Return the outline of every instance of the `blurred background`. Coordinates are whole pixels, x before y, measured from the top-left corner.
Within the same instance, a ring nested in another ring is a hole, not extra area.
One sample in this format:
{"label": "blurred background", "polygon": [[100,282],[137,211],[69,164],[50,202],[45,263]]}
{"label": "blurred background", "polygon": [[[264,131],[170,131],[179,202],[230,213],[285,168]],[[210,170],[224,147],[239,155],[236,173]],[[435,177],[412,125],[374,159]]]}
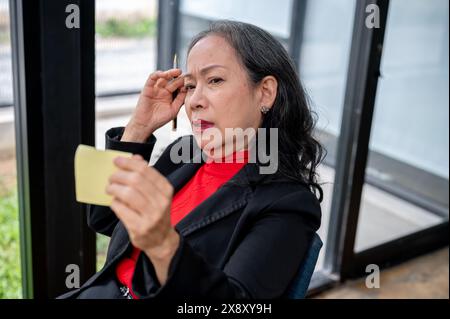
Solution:
{"label": "blurred background", "polygon": [[[168,68],[174,52],[179,54],[181,67],[185,70],[186,48],[191,37],[208,26],[211,21],[227,18],[256,24],[273,34],[286,48],[295,62],[318,118],[316,135],[329,152],[319,171],[325,194],[322,204],[323,218],[319,234],[324,243],[310,288],[310,295],[326,298],[448,298],[449,106],[449,36],[448,32],[449,4],[448,0],[391,0],[386,6],[381,2],[381,11],[387,12],[387,19],[382,25],[382,52],[377,85],[363,87],[365,96],[374,96],[371,105],[358,106],[353,97],[358,95],[355,85],[376,62],[371,54],[379,47],[364,51],[360,40],[355,34],[366,31],[360,23],[364,7],[356,0],[250,0],[242,1],[190,0],[168,1],[144,0],[95,0],[95,146],[104,149],[104,133],[108,128],[126,125],[146,78],[157,69]],[[8,0],[0,0],[0,298],[20,298],[28,296],[24,267],[35,268],[23,259],[26,237],[25,216],[20,219],[17,174],[17,159],[14,88],[12,43],[11,38],[11,10]],[[151,160],[155,161],[167,144],[179,136],[191,133],[183,108],[178,117],[179,129],[173,133],[169,124],[157,131],[158,142]],[[365,266],[372,263],[379,264],[383,270],[380,289],[367,289],[363,278]],[[96,270],[100,269],[104,262],[109,238],[96,235]],[[352,114],[361,111],[370,114],[359,119],[355,128],[368,134],[354,136],[347,129],[356,123]],[[365,165],[358,165],[349,154],[350,145],[355,145],[356,159],[361,155]],[[367,58],[363,64],[355,66],[355,60],[362,56]]]}

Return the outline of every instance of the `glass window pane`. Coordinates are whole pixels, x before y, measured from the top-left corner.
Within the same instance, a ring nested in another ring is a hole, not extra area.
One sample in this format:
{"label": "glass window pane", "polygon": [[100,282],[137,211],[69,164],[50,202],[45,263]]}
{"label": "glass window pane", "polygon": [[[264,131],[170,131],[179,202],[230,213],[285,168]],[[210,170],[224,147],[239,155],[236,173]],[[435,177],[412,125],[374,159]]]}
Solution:
{"label": "glass window pane", "polygon": [[245,0],[247,1],[231,0],[226,2],[217,0],[182,0],[180,3],[180,17],[178,47],[178,51],[180,55],[180,67],[185,65],[186,52],[188,43],[193,36],[199,32],[207,28],[210,22],[219,19],[227,19],[240,21],[254,24],[264,29],[269,32],[282,42],[286,49],[290,33],[292,9],[292,0],[267,0],[263,1],[257,0]]}
{"label": "glass window pane", "polygon": [[0,0],[0,108],[12,105],[13,98],[12,79],[11,51],[10,40],[9,17],[9,7],[8,0]]}
{"label": "glass window pane", "polygon": [[[335,142],[340,132],[340,128],[346,82],[348,62],[352,35],[355,4],[355,0],[343,0],[337,1],[327,0],[308,1],[305,23],[305,30],[301,49],[299,70],[301,78],[309,93],[314,107],[319,116],[319,123],[318,128],[326,135]],[[329,159],[335,155],[331,152]],[[334,146],[330,144],[329,148]]]}
{"label": "glass window pane", "polygon": [[[103,149],[105,145],[105,133],[109,128],[126,125],[137,102],[139,93],[149,75],[156,70],[156,52],[157,16],[157,0],[134,0],[130,1],[114,0],[96,0],[96,36],[95,40],[96,50],[96,148]],[[97,269],[99,270],[104,264],[109,237],[97,234]]]}
{"label": "glass window pane", "polygon": [[311,99],[312,107],[318,116],[318,123],[316,129],[316,134],[319,140],[325,147],[328,153],[325,161],[319,168],[320,181],[324,191],[324,200],[321,205],[322,209],[322,225],[319,230],[319,234],[325,244],[319,256],[317,269],[323,266],[324,255],[326,248],[333,188],[334,180],[334,166],[337,141],[340,135],[341,121],[346,83],[347,70],[351,44],[355,4],[354,0],[316,0],[308,1],[305,19],[303,41],[300,52],[300,60],[299,71],[300,77]]}
{"label": "glass window pane", "polygon": [[22,298],[21,267],[20,252],[19,219],[16,172],[15,132],[14,125],[13,93],[11,47],[10,34],[9,5],[8,0],[0,0],[0,299]]}
{"label": "glass window pane", "polygon": [[390,4],[381,69],[370,141],[370,150],[366,172],[366,182],[364,186],[355,249],[359,251],[436,224],[448,217],[449,135],[449,97],[448,4],[448,0],[412,1],[391,0]]}
{"label": "glass window pane", "polygon": [[96,91],[98,95],[113,94],[126,91],[140,91],[150,71],[154,70],[156,65],[156,40],[157,6],[157,0],[135,0],[131,1],[113,0],[96,0]]}

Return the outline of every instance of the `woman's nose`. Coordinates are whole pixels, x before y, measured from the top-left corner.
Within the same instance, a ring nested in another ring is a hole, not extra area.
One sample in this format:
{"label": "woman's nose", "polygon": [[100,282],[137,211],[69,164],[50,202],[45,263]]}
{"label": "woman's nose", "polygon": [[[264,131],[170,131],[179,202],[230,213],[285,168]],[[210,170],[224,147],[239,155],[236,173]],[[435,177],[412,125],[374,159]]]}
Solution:
{"label": "woman's nose", "polygon": [[191,95],[189,101],[189,107],[192,109],[204,108],[206,104],[205,103],[205,97],[202,90],[201,86],[196,86]]}

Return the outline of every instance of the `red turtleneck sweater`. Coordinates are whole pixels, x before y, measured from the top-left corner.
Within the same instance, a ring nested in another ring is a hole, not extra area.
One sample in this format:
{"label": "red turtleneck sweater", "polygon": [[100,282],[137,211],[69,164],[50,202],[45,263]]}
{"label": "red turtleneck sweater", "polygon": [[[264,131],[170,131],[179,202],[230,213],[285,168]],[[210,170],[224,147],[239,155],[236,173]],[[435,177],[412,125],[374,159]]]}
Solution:
{"label": "red turtleneck sweater", "polygon": [[[233,154],[233,160],[228,163],[224,162],[217,162],[211,161],[202,165],[189,182],[184,185],[173,197],[170,214],[172,227],[174,226],[196,207],[215,192],[221,186],[234,176],[248,161],[248,151]],[[128,287],[133,298],[137,299],[137,296],[132,292],[131,284],[137,259],[141,251],[133,246],[132,253],[120,261],[116,268],[116,275],[120,283]]]}

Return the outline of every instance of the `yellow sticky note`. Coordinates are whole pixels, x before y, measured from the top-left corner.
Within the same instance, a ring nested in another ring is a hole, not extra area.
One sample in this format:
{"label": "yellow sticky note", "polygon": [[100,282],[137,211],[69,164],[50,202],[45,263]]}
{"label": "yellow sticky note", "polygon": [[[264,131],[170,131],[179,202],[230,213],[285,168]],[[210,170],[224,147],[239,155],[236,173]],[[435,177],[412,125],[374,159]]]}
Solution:
{"label": "yellow sticky note", "polygon": [[110,150],[98,150],[91,146],[84,145],[80,144],[75,153],[75,172],[76,200],[79,202],[106,206],[110,206],[112,200],[112,196],[108,195],[105,190],[109,177],[118,169],[114,164],[112,160],[118,156],[131,157],[132,153]]}

